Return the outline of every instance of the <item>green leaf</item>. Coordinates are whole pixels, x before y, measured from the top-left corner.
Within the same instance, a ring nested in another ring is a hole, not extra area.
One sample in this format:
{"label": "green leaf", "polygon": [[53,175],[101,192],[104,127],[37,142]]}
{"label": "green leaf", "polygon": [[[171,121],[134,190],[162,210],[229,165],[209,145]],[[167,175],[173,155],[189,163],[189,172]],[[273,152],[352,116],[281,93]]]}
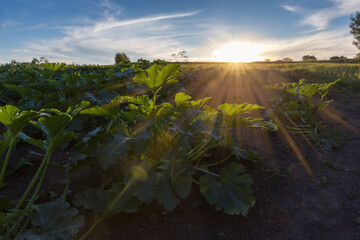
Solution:
{"label": "green leaf", "polygon": [[78,214],[78,210],[74,208],[71,208],[70,204],[61,200],[57,200],[54,202],[48,202],[44,204],[34,205],[33,208],[34,210],[31,215],[31,221],[32,225],[36,227],[40,233],[39,234],[32,231],[27,233],[23,234],[21,239],[44,239],[48,240],[53,239],[53,240],[60,239],[71,239],[76,236],[79,231],[79,228],[84,225],[84,217],[76,214]]}
{"label": "green leaf", "polygon": [[177,108],[187,108],[190,104],[189,100],[193,98],[192,97],[182,92],[180,92],[175,95],[175,101],[174,99]]}
{"label": "green leaf", "polygon": [[71,132],[59,132],[57,136],[54,139],[54,149],[56,149],[66,142],[72,139],[77,139],[77,135]]}
{"label": "green leaf", "polygon": [[89,209],[98,212],[104,212],[115,213],[126,212],[128,213],[137,211],[140,204],[140,202],[133,196],[133,192],[131,186],[115,185],[109,190],[105,190],[101,188],[93,189],[90,188],[83,191],[75,194],[73,202],[76,206],[81,206],[85,209]]}
{"label": "green leaf", "polygon": [[63,132],[63,130],[66,126],[72,119],[72,117],[67,113],[62,113],[55,109],[47,109],[41,111],[55,113],[54,115],[50,115],[44,116],[39,118],[37,122],[30,122],[33,124],[44,131],[46,133],[52,137],[54,137]]}
{"label": "green leaf", "polygon": [[103,211],[108,209],[108,199],[110,194],[110,190],[105,190],[101,188],[94,189],[90,188],[80,192],[79,192],[74,195],[73,202],[74,205],[83,207],[85,209],[92,210],[96,212]]}
{"label": "green leaf", "polygon": [[153,191],[154,186],[155,186],[159,183],[159,179],[156,174],[152,171],[147,171],[139,166],[134,166],[139,169],[140,167],[144,172],[145,170],[147,178],[140,179],[134,176],[134,169],[132,168],[129,175],[128,173],[126,176],[126,183],[130,183],[132,182],[135,186],[133,194],[141,201],[147,203],[147,204],[153,201],[155,195]]}
{"label": "green leaf", "polygon": [[146,95],[142,95],[138,96],[129,100],[128,102],[131,103],[138,105],[144,105],[148,104],[149,100],[150,100],[148,96]]}
{"label": "green leaf", "polygon": [[113,138],[110,142],[109,144],[103,145],[96,149],[96,152],[100,159],[100,164],[104,170],[108,168],[111,165],[117,163],[119,158],[122,158],[126,156],[127,152],[127,148],[129,144],[131,139],[126,136],[125,134],[119,132],[113,134]]}
{"label": "green leaf", "polygon": [[119,107],[123,100],[124,99],[128,99],[124,97],[125,98],[118,98],[114,100],[113,100],[109,103],[104,105],[91,107],[84,110],[80,111],[80,114],[87,114],[92,115],[105,117],[116,118],[118,115],[119,111]]}
{"label": "green leaf", "polygon": [[79,104],[71,106],[67,109],[67,113],[71,115],[72,116],[76,115],[77,114],[85,108],[89,106],[90,104],[90,102],[88,101],[83,101]]}
{"label": "green leaf", "polygon": [[3,84],[3,86],[8,88],[18,93],[24,97],[27,96],[31,96],[33,91],[32,90],[31,88],[22,86],[20,87],[14,84]]}
{"label": "green leaf", "polygon": [[195,101],[190,101],[190,105],[191,104],[193,109],[200,109],[203,105],[204,107],[205,103],[211,99],[211,97],[205,97],[207,98],[203,98]]}
{"label": "green leaf", "polygon": [[28,143],[38,147],[42,149],[44,151],[48,150],[47,149],[46,143],[43,141],[36,139],[30,137],[25,134],[26,133],[20,132],[18,136],[20,138],[24,141]]}
{"label": "green leaf", "polygon": [[23,111],[19,114],[20,110],[17,107],[9,105],[5,105],[0,107],[0,122],[4,124],[11,132],[15,137],[26,125],[31,119],[35,118],[39,115],[37,112],[33,111]]}
{"label": "green leaf", "polygon": [[171,179],[167,172],[163,172],[161,173],[157,173],[156,176],[158,179],[158,183],[154,188],[154,195],[156,198],[158,203],[164,206],[168,211],[172,211],[178,205],[179,201],[176,196],[172,188],[171,181]]}
{"label": "green leaf", "polygon": [[254,151],[249,149],[238,147],[240,146],[234,146],[233,148],[233,152],[235,156],[239,159],[249,160],[255,163],[257,163],[257,162],[260,158],[257,152]]}
{"label": "green leaf", "polygon": [[218,108],[224,114],[228,116],[236,116],[240,114],[247,113],[253,110],[259,109],[263,109],[264,108],[260,106],[255,104],[249,104],[245,103],[241,104],[233,104],[226,103],[219,105]]}
{"label": "green leaf", "polygon": [[221,179],[213,175],[203,175],[200,179],[200,191],[204,196],[207,201],[211,204],[215,204],[217,210],[222,210],[228,214],[241,214],[246,216],[250,207],[252,207],[255,203],[255,199],[252,195],[252,190],[250,186],[253,182],[250,176],[246,174],[243,165],[232,162],[227,166],[222,169],[221,175]]}
{"label": "green leaf", "polygon": [[188,197],[191,191],[193,180],[192,176],[182,174],[177,177],[173,185],[173,187],[175,191],[178,196],[184,199]]}
{"label": "green leaf", "polygon": [[144,84],[148,87],[150,88],[153,93],[157,91],[160,87],[173,83],[177,82],[178,81],[173,78],[177,77],[180,66],[174,64],[170,64],[164,67],[162,67],[156,64],[154,64],[148,69],[143,72],[137,73],[133,80],[135,82],[136,82]]}

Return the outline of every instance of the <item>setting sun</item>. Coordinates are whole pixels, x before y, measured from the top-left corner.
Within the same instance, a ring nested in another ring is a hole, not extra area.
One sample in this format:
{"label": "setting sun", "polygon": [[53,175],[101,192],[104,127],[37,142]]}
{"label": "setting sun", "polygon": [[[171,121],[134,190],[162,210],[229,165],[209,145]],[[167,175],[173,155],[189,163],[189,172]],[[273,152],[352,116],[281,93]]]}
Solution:
{"label": "setting sun", "polygon": [[260,44],[256,44],[248,42],[230,42],[213,51],[212,54],[216,59],[217,61],[224,62],[249,62],[261,60],[264,58],[259,55],[263,50],[264,46]]}

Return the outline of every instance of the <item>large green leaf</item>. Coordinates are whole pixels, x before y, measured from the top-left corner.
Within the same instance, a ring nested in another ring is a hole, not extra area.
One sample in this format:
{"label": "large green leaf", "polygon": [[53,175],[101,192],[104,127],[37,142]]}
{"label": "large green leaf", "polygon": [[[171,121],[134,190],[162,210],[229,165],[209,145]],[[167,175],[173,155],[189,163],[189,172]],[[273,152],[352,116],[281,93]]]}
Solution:
{"label": "large green leaf", "polygon": [[44,131],[46,133],[52,137],[54,137],[63,132],[63,130],[66,126],[72,119],[72,118],[68,113],[64,113],[57,111],[59,110],[52,109],[42,110],[45,112],[51,112],[56,114],[52,115],[47,115],[39,118],[37,122],[30,122],[33,124]]}
{"label": "large green leaf", "polygon": [[[139,166],[133,166],[126,176],[126,183],[130,184],[130,183],[135,185],[133,194],[141,201],[147,203],[148,203],[152,202],[155,196],[153,189],[159,182],[159,178],[155,172],[151,170],[147,171],[143,168]],[[142,171],[142,176],[140,179],[139,175]]]}
{"label": "large green leaf", "polygon": [[18,93],[24,97],[27,96],[31,96],[33,92],[31,88],[22,86],[21,87],[14,84],[3,84],[3,86],[8,88]]}
{"label": "large green leaf", "polygon": [[92,210],[96,212],[113,213],[127,212],[128,213],[137,211],[140,203],[133,195],[132,186],[115,185],[111,188],[113,189],[105,190],[102,188],[92,189],[90,188],[83,191],[75,194],[73,202],[76,206],[81,206],[85,209]]}
{"label": "large green leaf", "polygon": [[154,188],[154,194],[156,198],[158,203],[164,206],[168,211],[172,211],[178,205],[179,201],[176,196],[172,188],[170,176],[165,171],[161,173],[157,173],[158,183]]}
{"label": "large green leaf", "polygon": [[43,141],[29,137],[29,136],[22,132],[20,132],[18,136],[20,138],[24,141],[28,143],[38,147],[42,149],[44,151],[46,151],[48,146],[46,145],[46,141]]}
{"label": "large green leaf", "polygon": [[110,190],[105,190],[101,188],[93,189],[89,188],[81,192],[76,193],[74,196],[73,202],[76,206],[80,206],[86,209],[92,210],[96,212],[102,211],[107,209],[108,207],[108,199],[110,194]]}
{"label": "large green leaf", "polygon": [[249,104],[245,103],[241,104],[233,104],[225,103],[218,106],[218,109],[222,111],[223,114],[230,116],[235,116],[243,113],[247,113],[253,110],[257,109],[261,109],[264,108],[260,106],[255,104]]}
{"label": "large green leaf", "polygon": [[90,102],[88,101],[82,101],[82,102],[76,105],[71,106],[67,109],[67,113],[68,113],[72,116],[76,115],[77,114],[82,110],[90,105]]}
{"label": "large green leaf", "polygon": [[221,178],[213,175],[203,175],[200,179],[200,191],[204,196],[207,201],[211,204],[215,204],[217,210],[222,210],[228,214],[240,214],[246,216],[250,207],[252,207],[255,203],[255,199],[252,195],[252,190],[250,186],[253,182],[250,176],[245,173],[245,168],[240,164],[232,162],[227,166],[223,168],[221,174]]}
{"label": "large green leaf", "polygon": [[120,97],[116,99],[111,101],[110,103],[104,105],[91,107],[84,110],[80,111],[80,114],[86,114],[98,116],[114,118],[118,116],[119,111],[119,107],[122,102],[125,99],[129,99],[126,97]]}
{"label": "large green leaf", "polygon": [[175,95],[175,101],[174,99],[177,108],[188,108],[186,107],[190,106],[190,101],[188,101],[192,99],[192,97],[182,92],[180,92]]}
{"label": "large green leaf", "polygon": [[55,202],[48,202],[44,204],[36,205],[33,206],[34,211],[32,212],[31,219],[32,224],[36,229],[23,234],[16,239],[36,239],[43,240],[72,239],[76,236],[78,232],[80,227],[84,226],[84,217],[76,214],[78,214],[78,210],[74,208],[71,208],[70,204],[64,201],[60,200],[56,200]]}
{"label": "large green leaf", "polygon": [[125,157],[127,153],[127,149],[131,139],[124,134],[120,132],[119,132],[112,134],[112,139],[109,144],[103,145],[101,146],[96,149],[96,152],[100,160],[100,164],[104,170],[108,168],[110,165],[114,164],[119,160],[117,159]]}
{"label": "large green leaf", "polygon": [[249,160],[255,163],[260,159],[260,158],[257,152],[250,149],[240,147],[235,145],[233,148],[233,152],[235,156],[239,159]]}
{"label": "large green leaf", "polygon": [[156,64],[154,64],[148,69],[143,72],[137,73],[133,80],[133,81],[144,84],[151,89],[151,91],[155,92],[162,86],[177,82],[174,78],[178,75],[178,71],[180,67],[179,65],[171,64],[168,65],[164,67],[162,67]]}
{"label": "large green leaf", "polygon": [[0,106],[0,122],[4,124],[11,132],[15,137],[26,125],[30,120],[37,117],[38,113],[34,111],[23,111],[19,114],[20,110],[16,107],[11,105]]}
{"label": "large green leaf", "polygon": [[54,149],[56,149],[66,142],[71,140],[73,139],[77,139],[77,135],[71,132],[59,132],[55,139],[54,140],[53,145],[54,143]]}

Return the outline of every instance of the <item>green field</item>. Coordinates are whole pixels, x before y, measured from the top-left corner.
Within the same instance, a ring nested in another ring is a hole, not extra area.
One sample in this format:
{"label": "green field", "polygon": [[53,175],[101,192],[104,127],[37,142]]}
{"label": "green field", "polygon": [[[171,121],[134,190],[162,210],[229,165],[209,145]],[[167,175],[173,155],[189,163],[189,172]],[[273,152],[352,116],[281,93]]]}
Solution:
{"label": "green field", "polygon": [[[150,62],[142,60],[134,63],[129,62],[106,66],[90,65],[70,65],[55,63],[13,63],[0,66],[0,168],[0,232],[4,239],[84,239],[104,235],[103,223],[129,215],[139,220],[139,214],[146,216],[147,208],[154,208],[167,219],[177,219],[179,215],[176,209],[188,209],[189,200],[192,207],[209,204],[214,214],[249,216],[250,221],[260,221],[254,215],[272,199],[271,192],[265,198],[260,187],[274,181],[269,189],[285,179],[297,171],[302,180],[319,181],[317,187],[325,187],[334,172],[326,172],[329,158],[340,159],[346,149],[342,150],[343,142],[353,138],[348,129],[357,134],[358,126],[341,125],[338,117],[343,110],[331,108],[338,101],[337,96],[342,99],[337,106],[357,96],[360,89],[360,65],[353,63],[278,63],[224,64],[208,63],[170,64],[162,61]],[[360,171],[358,162],[352,168],[337,174],[345,180]],[[315,162],[323,175],[317,175],[311,157],[318,154],[327,160]],[[356,122],[356,104],[348,117]],[[284,161],[278,166],[272,164],[284,158],[293,159],[291,163]],[[352,224],[356,224],[354,212],[347,215]],[[286,205],[279,208],[270,206],[286,215]],[[280,192],[273,195],[285,200]],[[358,139],[353,146],[354,150],[359,143]],[[278,159],[272,156],[277,154],[282,156]],[[256,210],[252,210],[257,202]]]}

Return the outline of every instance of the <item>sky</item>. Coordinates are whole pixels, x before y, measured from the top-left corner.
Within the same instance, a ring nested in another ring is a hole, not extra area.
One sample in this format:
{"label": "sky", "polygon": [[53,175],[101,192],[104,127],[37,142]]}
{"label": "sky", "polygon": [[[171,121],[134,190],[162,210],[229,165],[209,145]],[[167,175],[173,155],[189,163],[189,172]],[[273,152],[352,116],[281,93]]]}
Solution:
{"label": "sky", "polygon": [[235,53],[249,58],[242,58],[249,61],[266,59],[277,60],[289,57],[299,61],[303,55],[315,55],[319,60],[342,55],[351,58],[360,51],[351,43],[353,39],[349,28],[350,16],[360,9],[360,0],[198,0],[167,1],[163,0],[12,0],[2,0],[0,4],[0,63],[7,63],[12,60],[29,62],[34,58],[45,57],[53,62],[62,62],[80,64],[113,64],[115,52],[125,52],[133,62],[140,58],[151,60],[157,59],[174,60],[172,54],[185,50],[189,61],[221,61],[221,55]]}

